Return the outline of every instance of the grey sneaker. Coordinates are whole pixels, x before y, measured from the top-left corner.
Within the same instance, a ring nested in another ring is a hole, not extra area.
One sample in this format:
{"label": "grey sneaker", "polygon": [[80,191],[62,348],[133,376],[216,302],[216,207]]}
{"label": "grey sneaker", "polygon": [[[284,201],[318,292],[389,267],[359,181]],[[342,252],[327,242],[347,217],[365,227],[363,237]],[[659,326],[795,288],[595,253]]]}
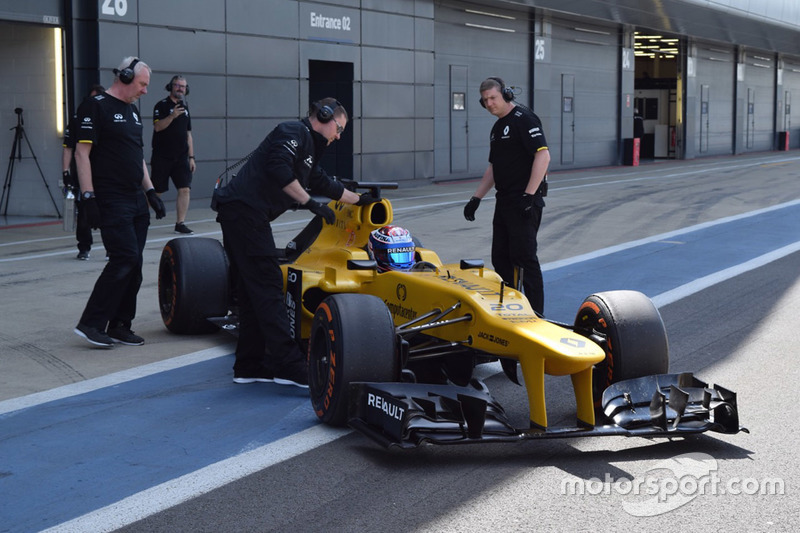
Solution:
{"label": "grey sneaker", "polygon": [[174,229],[175,233],[190,235],[194,234],[195,233],[182,222],[176,224]]}
{"label": "grey sneaker", "polygon": [[114,344],[113,340],[106,333],[101,331],[96,328],[79,323],[74,330],[76,334],[86,339],[91,344],[107,348],[112,348]]}
{"label": "grey sneaker", "polygon": [[139,346],[144,344],[144,339],[136,334],[128,327],[120,325],[112,328],[109,328],[107,333],[113,342],[131,346]]}
{"label": "grey sneaker", "polygon": [[87,251],[81,251],[77,254],[76,259],[79,260],[83,260],[85,261],[90,259],[90,253]]}
{"label": "grey sneaker", "polygon": [[239,384],[264,383],[271,383],[275,380],[271,377],[265,376],[236,376],[233,378],[233,382]]}

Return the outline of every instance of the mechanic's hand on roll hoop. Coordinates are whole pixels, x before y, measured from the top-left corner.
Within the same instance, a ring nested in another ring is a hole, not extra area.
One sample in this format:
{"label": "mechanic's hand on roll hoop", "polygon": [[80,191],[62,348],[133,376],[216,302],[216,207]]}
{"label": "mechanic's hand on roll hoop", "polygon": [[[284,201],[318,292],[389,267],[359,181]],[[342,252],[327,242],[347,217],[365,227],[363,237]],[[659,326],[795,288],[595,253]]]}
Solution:
{"label": "mechanic's hand on roll hoop", "polygon": [[376,197],[369,193],[362,193],[359,198],[355,205],[359,206],[363,206],[378,202],[380,201],[380,197]]}
{"label": "mechanic's hand on roll hoop", "polygon": [[306,203],[301,206],[302,208],[310,210],[313,213],[320,216],[324,219],[326,223],[331,224],[335,223],[335,213],[325,204],[316,201],[311,197]]}
{"label": "mechanic's hand on roll hoop", "polygon": [[479,206],[481,199],[473,195],[469,201],[464,208],[464,216],[467,221],[475,221],[475,213]]}
{"label": "mechanic's hand on roll hoop", "polygon": [[154,188],[150,188],[150,189],[146,191],[146,195],[148,202],[150,206],[154,211],[157,219],[163,219],[166,215],[166,210],[163,202],[160,198],[156,192]]}

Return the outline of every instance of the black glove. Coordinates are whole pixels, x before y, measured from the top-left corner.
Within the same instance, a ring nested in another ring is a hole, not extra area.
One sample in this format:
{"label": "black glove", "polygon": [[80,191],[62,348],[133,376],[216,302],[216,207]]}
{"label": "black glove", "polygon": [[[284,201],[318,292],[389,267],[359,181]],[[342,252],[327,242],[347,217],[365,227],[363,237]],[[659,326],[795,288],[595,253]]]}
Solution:
{"label": "black glove", "polygon": [[102,223],[102,217],[95,197],[93,194],[88,197],[82,196],[80,203],[80,208],[85,214],[86,219],[89,225],[93,229],[98,229]]}
{"label": "black glove", "polygon": [[301,206],[302,208],[310,210],[313,213],[322,217],[327,224],[334,224],[336,219],[335,214],[332,209],[325,204],[318,202],[311,197],[306,203]]}
{"label": "black glove", "polygon": [[527,193],[523,193],[521,198],[521,202],[522,214],[525,219],[530,219],[533,217],[535,202],[535,196]]}
{"label": "black glove", "polygon": [[154,188],[150,188],[150,189],[146,191],[146,195],[149,205],[153,209],[157,219],[163,219],[166,215],[166,210],[163,202],[160,198],[156,192]]}
{"label": "black glove", "polygon": [[380,201],[380,198],[376,198],[376,197],[369,193],[362,193],[359,198],[355,205],[359,206],[363,206],[378,202]]}
{"label": "black glove", "polygon": [[69,170],[64,170],[63,173],[63,179],[62,179],[64,187],[67,188],[76,189],[78,185],[75,178],[71,174]]}
{"label": "black glove", "polygon": [[473,195],[469,201],[464,208],[464,216],[467,221],[475,221],[475,213],[479,206],[481,199]]}

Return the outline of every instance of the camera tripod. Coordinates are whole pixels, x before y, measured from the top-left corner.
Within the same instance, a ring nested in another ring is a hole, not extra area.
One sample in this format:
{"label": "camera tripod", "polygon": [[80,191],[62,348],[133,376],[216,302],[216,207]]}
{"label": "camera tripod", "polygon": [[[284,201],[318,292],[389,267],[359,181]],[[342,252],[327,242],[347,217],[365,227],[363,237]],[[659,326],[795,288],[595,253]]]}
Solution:
{"label": "camera tripod", "polygon": [[15,164],[15,158],[22,161],[22,139],[24,139],[35,162],[54,207],[59,218],[62,216],[34,152],[24,129],[24,121],[22,115],[23,109],[18,107],[14,110],[18,118],[17,125],[9,129],[16,130],[11,152],[9,159],[9,163],[3,187],[2,196],[0,196],[0,206],[2,206],[2,215],[6,217],[7,213]]}

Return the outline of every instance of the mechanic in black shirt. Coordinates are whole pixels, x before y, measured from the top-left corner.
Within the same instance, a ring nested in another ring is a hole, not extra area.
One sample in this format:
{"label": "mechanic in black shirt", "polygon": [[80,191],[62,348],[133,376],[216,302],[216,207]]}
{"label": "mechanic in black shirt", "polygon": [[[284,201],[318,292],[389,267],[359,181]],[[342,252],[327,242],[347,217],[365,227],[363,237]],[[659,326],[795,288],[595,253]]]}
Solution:
{"label": "mechanic in black shirt", "polygon": [[81,199],[91,228],[99,228],[109,260],[94,287],[75,332],[97,346],[112,347],[115,342],[130,345],[142,345],[145,341],[130,329],[136,310],[136,299],[142,280],[143,251],[150,221],[148,201],[159,219],[165,216],[164,205],[153,188],[144,158],[141,115],[134,102],[146,93],[150,78],[150,68],[137,58],[127,57],[114,72],[115,80],[106,92],[85,101],[78,109],[75,156],[81,192]]}
{"label": "mechanic in black shirt", "polygon": [[633,137],[643,139],[644,135],[644,120],[637,107],[634,110],[634,132]]}
{"label": "mechanic in black shirt", "polygon": [[190,92],[185,77],[176,74],[166,86],[169,96],[156,103],[153,112],[153,122],[154,132],[152,140],[152,154],[151,159],[152,181],[158,194],[161,195],[169,189],[169,181],[171,177],[177,189],[175,233],[187,234],[194,233],[184,224],[189,205],[192,176],[196,167],[195,162],[191,121],[188,105],[184,97]]}
{"label": "mechanic in black shirt", "polygon": [[[64,186],[72,190],[76,197],[76,236],[78,251],[76,259],[81,260],[89,260],[91,248],[93,241],[92,230],[86,218],[86,214],[81,204],[76,169],[73,155],[75,147],[75,133],[77,132],[76,115],[73,115],[64,133],[62,157],[63,179]],[[106,91],[102,85],[97,84],[92,86],[86,99]]]}
{"label": "mechanic in black shirt", "polygon": [[267,135],[234,178],[225,186],[214,191],[214,199],[223,235],[224,244],[234,275],[239,308],[239,334],[234,367],[234,383],[270,382],[307,387],[307,358],[291,334],[283,293],[283,280],[270,223],[292,206],[298,206],[322,217],[329,225],[335,221],[335,214],[328,206],[313,199],[306,190],[349,204],[365,205],[378,200],[367,194],[359,195],[344,188],[342,183],[328,176],[318,165],[326,146],[339,139],[348,121],[348,113],[334,98],[326,98],[312,104],[308,117],[301,120],[281,123]]}
{"label": "mechanic in black shirt", "polygon": [[544,304],[543,278],[537,255],[537,235],[545,203],[543,197],[546,192],[546,173],[551,159],[540,120],[532,111],[515,103],[513,91],[499,78],[487,78],[480,86],[481,103],[497,120],[491,130],[489,164],[473,196],[464,208],[464,216],[469,221],[474,221],[476,212],[481,200],[493,186],[496,190],[496,202],[493,223],[492,262],[495,269],[507,284],[515,285],[515,266],[522,269],[523,289],[534,310],[543,316]]}

